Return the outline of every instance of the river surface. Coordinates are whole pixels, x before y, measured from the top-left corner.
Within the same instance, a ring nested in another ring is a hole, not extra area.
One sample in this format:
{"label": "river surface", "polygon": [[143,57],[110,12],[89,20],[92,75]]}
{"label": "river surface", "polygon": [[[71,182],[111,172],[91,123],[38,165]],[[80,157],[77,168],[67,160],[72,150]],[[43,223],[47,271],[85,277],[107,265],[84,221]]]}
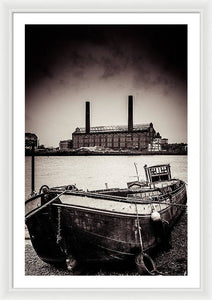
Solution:
{"label": "river surface", "polygon": [[[75,184],[80,189],[88,190],[105,188],[106,184],[107,184],[109,188],[115,187],[126,188],[126,183],[130,181],[136,180],[136,172],[134,164],[135,162],[137,164],[137,168],[141,179],[145,179],[145,175],[143,166],[147,163],[147,166],[170,163],[171,167],[172,178],[179,178],[186,182],[187,182],[187,156],[153,155],[153,156],[146,155],[142,156],[48,156],[35,156],[35,189],[37,193],[40,187],[45,184],[51,187],[55,186]],[[25,157],[25,198],[28,198],[31,192],[31,157]]]}

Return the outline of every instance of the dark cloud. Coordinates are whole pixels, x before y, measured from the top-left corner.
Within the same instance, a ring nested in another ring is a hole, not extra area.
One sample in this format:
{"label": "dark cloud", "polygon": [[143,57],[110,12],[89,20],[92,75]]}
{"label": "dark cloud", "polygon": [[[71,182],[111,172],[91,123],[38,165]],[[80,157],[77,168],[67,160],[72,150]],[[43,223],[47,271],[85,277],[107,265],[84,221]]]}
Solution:
{"label": "dark cloud", "polygon": [[102,74],[101,78],[106,79],[119,74],[126,68],[126,66],[123,62],[123,60],[117,59],[115,60],[111,58],[107,57],[103,57],[102,60],[103,72],[103,76]]}
{"label": "dark cloud", "polygon": [[[157,85],[173,85],[175,81],[181,81],[186,87],[187,73],[187,29],[185,25],[26,25],[26,88],[32,84],[36,84],[44,77],[50,79],[67,74],[71,75],[80,80],[90,68],[98,67],[103,72],[99,76],[104,80],[119,74],[124,71],[126,76],[128,72],[133,73],[134,81],[135,86],[142,86],[146,88]],[[62,84],[67,80],[64,78],[60,78],[60,83]]]}
{"label": "dark cloud", "polygon": [[[68,138],[77,126],[83,126],[84,109],[84,101],[88,99],[93,102],[92,111],[92,125],[99,125],[124,124],[127,113],[122,102],[127,101],[127,94],[135,94],[135,119],[137,123],[150,122],[156,123],[158,130],[173,141],[186,141],[187,111],[187,95],[186,90],[187,82],[187,27],[183,25],[26,25],[25,53],[26,57],[25,71],[26,77],[26,131],[35,132],[43,143],[47,145],[58,145],[59,140]],[[117,114],[113,112],[117,111],[121,112]]]}

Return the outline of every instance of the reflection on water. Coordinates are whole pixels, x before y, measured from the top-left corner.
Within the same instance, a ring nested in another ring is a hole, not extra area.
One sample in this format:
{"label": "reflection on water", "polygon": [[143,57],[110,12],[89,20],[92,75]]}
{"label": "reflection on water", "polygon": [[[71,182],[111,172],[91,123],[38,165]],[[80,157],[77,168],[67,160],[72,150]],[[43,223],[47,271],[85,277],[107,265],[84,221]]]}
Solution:
{"label": "reflection on water", "polygon": [[[136,180],[136,173],[134,163],[137,163],[138,171],[141,178],[145,179],[144,168],[142,167],[146,164],[149,165],[164,164],[169,163],[171,166],[172,177],[181,179],[187,182],[187,156],[169,156],[146,155],[142,156],[48,156],[50,157],[45,156],[35,157],[35,190],[38,191],[41,186],[45,184],[50,187],[63,185],[76,184],[78,188],[87,189],[98,189],[105,188],[105,183],[107,183],[109,188],[112,187],[126,187],[126,183],[130,181]],[[31,191],[31,157],[25,157],[25,197],[27,198]]]}

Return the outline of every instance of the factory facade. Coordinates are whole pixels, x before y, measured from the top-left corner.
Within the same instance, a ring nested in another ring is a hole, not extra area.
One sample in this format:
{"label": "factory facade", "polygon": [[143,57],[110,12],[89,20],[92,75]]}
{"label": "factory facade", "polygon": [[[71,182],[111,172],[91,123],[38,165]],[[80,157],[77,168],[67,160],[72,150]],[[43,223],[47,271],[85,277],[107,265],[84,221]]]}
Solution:
{"label": "factory facade", "polygon": [[159,137],[159,133],[156,133],[152,123],[135,125],[133,123],[133,97],[129,95],[128,100],[128,126],[104,126],[90,127],[90,102],[86,102],[86,115],[85,117],[86,121],[85,128],[81,128],[77,127],[75,131],[72,135],[73,144],[73,148],[77,149],[81,147],[91,147],[98,146],[104,148],[128,150],[148,150],[148,145],[153,143],[154,138]]}

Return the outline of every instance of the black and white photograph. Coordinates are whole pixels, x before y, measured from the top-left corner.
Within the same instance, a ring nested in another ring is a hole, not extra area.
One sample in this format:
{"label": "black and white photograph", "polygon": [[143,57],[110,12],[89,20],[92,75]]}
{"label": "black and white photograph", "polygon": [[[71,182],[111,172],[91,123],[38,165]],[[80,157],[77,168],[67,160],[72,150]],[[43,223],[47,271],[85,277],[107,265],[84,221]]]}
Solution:
{"label": "black and white photograph", "polygon": [[189,146],[188,142],[187,113],[187,24],[25,24],[25,276],[76,276],[81,275],[114,276],[188,276],[187,263],[187,220],[189,213],[187,206],[187,153]]}

